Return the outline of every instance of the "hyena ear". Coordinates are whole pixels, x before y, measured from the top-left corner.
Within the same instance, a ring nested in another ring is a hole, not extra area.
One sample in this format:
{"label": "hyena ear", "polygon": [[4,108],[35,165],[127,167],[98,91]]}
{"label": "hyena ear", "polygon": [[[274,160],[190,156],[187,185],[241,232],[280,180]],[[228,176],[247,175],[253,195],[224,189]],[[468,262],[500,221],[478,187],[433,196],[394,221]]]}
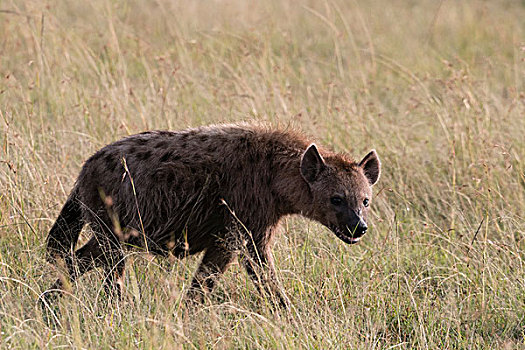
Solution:
{"label": "hyena ear", "polygon": [[378,180],[380,176],[381,168],[381,163],[377,154],[376,150],[372,150],[360,161],[359,166],[363,168],[365,174],[369,181],[370,185],[374,185]]}
{"label": "hyena ear", "polygon": [[305,180],[309,183],[313,182],[317,179],[319,175],[326,165],[315,144],[311,144],[302,155],[300,167],[301,174]]}

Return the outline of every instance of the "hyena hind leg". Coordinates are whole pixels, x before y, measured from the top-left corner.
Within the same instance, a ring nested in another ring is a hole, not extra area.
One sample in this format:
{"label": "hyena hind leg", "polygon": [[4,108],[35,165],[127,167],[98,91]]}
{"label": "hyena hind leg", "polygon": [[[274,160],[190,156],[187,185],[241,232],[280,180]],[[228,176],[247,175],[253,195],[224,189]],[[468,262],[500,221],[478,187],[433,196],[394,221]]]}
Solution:
{"label": "hyena hind leg", "polygon": [[122,285],[125,267],[125,255],[121,244],[118,238],[114,233],[104,229],[99,226],[96,226],[92,228],[95,232],[95,238],[100,248],[100,253],[99,257],[96,261],[98,266],[102,267],[105,273],[104,288],[108,296],[112,296],[121,299],[122,295]]}
{"label": "hyena hind leg", "polygon": [[[96,262],[102,258],[103,254],[96,238],[92,237],[88,242],[76,251],[75,251],[74,256],[69,255],[64,258],[65,266],[67,270],[67,277],[69,282],[74,282],[76,279],[92,269],[97,265]],[[63,293],[64,286],[65,282],[64,278],[58,278],[55,282],[45,293],[45,297],[51,300],[55,299]]]}
{"label": "hyena hind leg", "polygon": [[[96,267],[103,267],[106,275],[104,283],[104,287],[107,293],[111,295],[115,294],[119,299],[121,295],[121,289],[118,283],[123,275],[125,264],[124,255],[120,243],[114,236],[107,236],[104,231],[94,228],[95,234],[89,241],[75,252],[73,256],[66,256],[64,260],[67,273],[66,279],[71,283],[75,281],[82,275]],[[45,293],[43,297],[45,301],[49,304],[53,303],[57,298],[63,294],[66,281],[64,278],[59,278],[55,282]]]}
{"label": "hyena hind leg", "polygon": [[228,265],[232,262],[235,257],[235,253],[223,247],[219,243],[207,248],[201,262],[194,276],[189,290],[187,296],[187,300],[195,302],[203,302],[206,293],[210,293],[213,289],[219,276],[226,271]]}
{"label": "hyena hind leg", "polygon": [[67,283],[71,283],[81,276],[95,267],[103,256],[103,252],[96,238],[92,237],[87,243],[76,251],[73,256],[69,255],[64,258],[65,265],[68,275],[57,279],[50,288],[43,293],[40,298],[40,304],[44,318],[50,325],[54,325],[57,320],[58,310],[56,303],[59,297],[63,295]]}

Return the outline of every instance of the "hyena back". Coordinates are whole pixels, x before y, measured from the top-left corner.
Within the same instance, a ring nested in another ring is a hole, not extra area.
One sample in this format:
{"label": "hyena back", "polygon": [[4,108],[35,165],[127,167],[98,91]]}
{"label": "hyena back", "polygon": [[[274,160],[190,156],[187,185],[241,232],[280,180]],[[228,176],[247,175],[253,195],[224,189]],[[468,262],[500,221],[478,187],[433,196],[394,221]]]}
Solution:
{"label": "hyena back", "polygon": [[[200,298],[204,291],[211,291],[217,276],[224,272],[230,262],[241,252],[246,270],[259,288],[277,297],[285,305],[287,298],[280,293],[275,282],[275,273],[271,250],[272,239],[282,217],[291,214],[299,214],[319,222],[327,227],[346,243],[356,243],[367,230],[366,218],[372,195],[371,186],[377,182],[380,174],[380,161],[374,149],[358,163],[346,156],[319,149],[304,137],[293,132],[246,125],[217,125],[174,132],[162,131],[146,132],[128,137],[104,147],[86,161],[73,189],[47,239],[48,260],[64,259],[72,281],[95,266],[103,267],[107,273],[105,287],[120,296],[119,280],[124,271],[125,257],[122,246],[139,247],[157,255],[172,254],[179,258],[204,251],[201,263],[193,279],[191,291],[194,298]],[[94,236],[83,246],[74,251],[80,232],[85,223],[91,227]],[[62,281],[58,280],[52,288],[62,289]]]}

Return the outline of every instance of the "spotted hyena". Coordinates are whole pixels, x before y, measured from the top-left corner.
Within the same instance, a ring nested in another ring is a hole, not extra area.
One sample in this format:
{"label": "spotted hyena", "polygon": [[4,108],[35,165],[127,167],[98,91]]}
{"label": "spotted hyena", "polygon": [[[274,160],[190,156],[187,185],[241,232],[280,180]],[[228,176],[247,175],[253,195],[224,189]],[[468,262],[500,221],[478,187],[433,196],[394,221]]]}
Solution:
{"label": "spotted hyena", "polygon": [[[192,297],[201,299],[203,292],[212,290],[216,279],[236,256],[242,255],[241,261],[257,286],[287,304],[286,298],[279,291],[275,282],[275,271],[271,251],[271,243],[281,219],[285,215],[299,214],[322,223],[345,243],[357,243],[367,230],[366,219],[372,197],[372,187],[380,177],[380,161],[374,149],[358,163],[344,155],[321,149],[303,136],[295,132],[241,124],[209,126],[178,131],[152,131],[130,136],[102,148],[85,162],[74,187],[47,239],[48,260],[54,263],[58,257],[64,260],[72,281],[96,266],[104,267],[106,274],[105,286],[110,291],[120,294],[120,278],[124,272],[125,258],[123,247],[135,247],[160,256],[173,255],[180,258],[204,251],[204,255],[192,281]],[[88,223],[94,235],[84,246],[74,251],[81,228]],[[53,289],[60,289],[63,283],[58,279]]]}

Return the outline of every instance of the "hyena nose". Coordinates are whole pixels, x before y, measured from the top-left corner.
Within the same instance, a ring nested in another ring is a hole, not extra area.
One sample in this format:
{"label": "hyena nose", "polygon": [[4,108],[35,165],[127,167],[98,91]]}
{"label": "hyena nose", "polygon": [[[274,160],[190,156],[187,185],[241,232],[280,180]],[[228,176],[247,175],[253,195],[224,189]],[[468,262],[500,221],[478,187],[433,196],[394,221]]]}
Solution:
{"label": "hyena nose", "polygon": [[363,219],[360,219],[358,226],[358,231],[362,234],[366,233],[366,232],[368,228],[367,224],[365,223]]}

